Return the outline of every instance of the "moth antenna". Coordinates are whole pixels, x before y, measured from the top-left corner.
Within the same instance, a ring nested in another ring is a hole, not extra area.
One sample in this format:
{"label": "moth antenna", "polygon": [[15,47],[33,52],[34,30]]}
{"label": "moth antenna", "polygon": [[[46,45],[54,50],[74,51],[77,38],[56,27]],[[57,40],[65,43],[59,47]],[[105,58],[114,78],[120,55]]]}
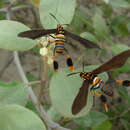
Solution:
{"label": "moth antenna", "polygon": [[75,72],[73,73],[67,74],[67,76],[76,75],[74,74],[82,73],[80,72]]}
{"label": "moth antenna", "polygon": [[83,71],[84,73],[84,55],[83,57],[83,64],[82,62]]}
{"label": "moth antenna", "polygon": [[56,18],[57,17],[52,14],[52,13],[48,13],[58,22],[56,23],[60,24],[60,21]]}
{"label": "moth antenna", "polygon": [[[60,22],[56,17],[56,15],[55,17],[52,13],[48,13],[57,21],[58,24],[62,24]],[[63,24],[61,25],[65,25],[69,26],[69,24]]]}

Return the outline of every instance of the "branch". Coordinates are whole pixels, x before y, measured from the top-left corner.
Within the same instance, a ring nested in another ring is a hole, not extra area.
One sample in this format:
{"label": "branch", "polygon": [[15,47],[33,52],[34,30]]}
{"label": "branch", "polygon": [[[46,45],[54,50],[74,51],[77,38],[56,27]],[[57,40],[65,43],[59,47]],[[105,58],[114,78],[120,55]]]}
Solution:
{"label": "branch", "polygon": [[1,8],[0,11],[0,13],[6,13],[6,8]]}
{"label": "branch", "polygon": [[13,61],[13,57],[11,55],[11,59],[10,57],[6,59],[9,61],[6,61],[6,62],[0,71],[0,77],[2,77],[2,76],[6,70],[12,62]]}
{"label": "branch", "polygon": [[40,73],[40,81],[41,79],[40,91],[38,97],[40,103],[41,103],[42,95],[44,95],[46,91],[46,90],[48,87],[48,80],[49,82],[48,75],[48,66],[47,62],[48,58],[45,56],[41,56],[41,60]]}
{"label": "branch", "polygon": [[[32,101],[40,115],[43,120],[44,120],[48,127],[53,129],[60,130],[70,130],[65,128],[62,127],[58,124],[52,121],[49,117],[46,112],[43,108],[41,104],[40,106],[36,96],[35,95],[31,87],[32,86],[25,85],[25,86],[28,90],[29,95]],[[27,84],[29,83],[26,77],[20,62],[19,57],[17,52],[16,51],[12,54],[14,54],[14,61],[16,65],[18,71],[21,77],[22,81],[26,84]]]}
{"label": "branch", "polygon": [[21,5],[19,6],[14,7],[13,6],[12,11],[18,11],[19,10],[32,8],[32,6],[30,5]]}
{"label": "branch", "polygon": [[[32,9],[33,7],[32,6],[28,4],[29,5],[21,5],[14,7],[11,8],[11,11],[16,11],[24,9],[30,9],[28,8]],[[7,7],[3,8],[1,8],[0,11],[0,13],[7,13]],[[9,8],[10,8],[10,7],[9,6]]]}

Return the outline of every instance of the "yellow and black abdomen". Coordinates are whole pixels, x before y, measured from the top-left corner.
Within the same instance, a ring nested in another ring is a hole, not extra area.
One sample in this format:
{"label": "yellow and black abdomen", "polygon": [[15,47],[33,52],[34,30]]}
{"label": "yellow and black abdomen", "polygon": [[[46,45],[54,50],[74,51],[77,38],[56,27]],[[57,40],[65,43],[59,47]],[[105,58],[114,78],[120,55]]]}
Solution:
{"label": "yellow and black abdomen", "polygon": [[56,56],[61,55],[62,55],[64,50],[66,49],[64,48],[65,42],[65,36],[62,34],[57,34],[55,40],[55,54]]}
{"label": "yellow and black abdomen", "polygon": [[[66,43],[65,36],[62,34],[56,34],[55,37],[55,45],[54,52],[54,56],[59,56],[63,55],[63,53],[65,50],[67,54],[68,53],[64,46],[65,46],[65,41]],[[66,62],[68,67],[69,67],[70,71],[74,71],[74,68],[73,63],[71,57],[66,55],[67,57],[67,58]],[[57,71],[58,69],[58,62],[56,60],[53,62],[54,70]]]}

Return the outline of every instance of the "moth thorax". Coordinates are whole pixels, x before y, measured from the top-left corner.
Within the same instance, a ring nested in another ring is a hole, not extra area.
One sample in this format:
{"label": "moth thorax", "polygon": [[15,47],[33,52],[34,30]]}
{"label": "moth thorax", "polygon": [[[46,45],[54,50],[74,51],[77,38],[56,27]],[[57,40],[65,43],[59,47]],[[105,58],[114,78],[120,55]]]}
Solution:
{"label": "moth thorax", "polygon": [[58,23],[57,28],[58,31],[63,30],[63,26],[59,24]]}
{"label": "moth thorax", "polygon": [[99,77],[95,77],[93,80],[92,84],[93,86],[97,85],[100,81],[101,79]]}
{"label": "moth thorax", "polygon": [[92,80],[93,78],[93,76],[91,72],[81,72],[80,75],[81,78],[88,80]]}

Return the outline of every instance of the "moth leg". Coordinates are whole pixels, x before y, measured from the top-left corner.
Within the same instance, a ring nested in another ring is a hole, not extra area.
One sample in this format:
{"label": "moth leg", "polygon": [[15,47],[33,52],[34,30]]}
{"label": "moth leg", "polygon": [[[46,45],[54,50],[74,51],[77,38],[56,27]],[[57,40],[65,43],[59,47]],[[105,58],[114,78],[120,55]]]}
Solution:
{"label": "moth leg", "polygon": [[57,72],[59,68],[59,65],[55,57],[55,49],[54,47],[53,56],[54,54],[53,63],[53,67],[55,72]]}
{"label": "moth leg", "polygon": [[94,90],[93,85],[90,89],[90,94],[93,96],[97,96],[98,93]]}
{"label": "moth leg", "polygon": [[55,39],[55,36],[54,36],[50,34],[48,35]]}
{"label": "moth leg", "polygon": [[106,96],[102,95],[100,97],[101,102],[102,102],[106,112],[108,112],[108,109],[109,107],[107,103],[107,99]]}
{"label": "moth leg", "polygon": [[120,85],[122,85],[126,87],[130,87],[130,80],[116,80],[115,82]]}
{"label": "moth leg", "polygon": [[93,106],[95,106],[95,96],[93,96]]}
{"label": "moth leg", "polygon": [[92,89],[90,89],[91,96],[92,94],[93,96],[93,106],[95,106],[95,98],[96,94],[94,90]]}
{"label": "moth leg", "polygon": [[48,37],[48,42],[47,47],[51,48],[50,49],[55,47],[55,37],[51,35],[48,35],[53,38],[54,39],[52,39]]}
{"label": "moth leg", "polygon": [[99,97],[103,94],[100,93],[97,93],[96,91],[95,96]]}
{"label": "moth leg", "polygon": [[109,107],[107,103],[107,99],[106,96],[102,95],[104,94],[97,93],[94,95],[100,97],[100,99],[103,105],[106,112],[108,112],[108,109]]}
{"label": "moth leg", "polygon": [[66,48],[63,49],[65,50],[67,59],[66,58],[66,63],[69,68],[70,71],[73,72],[75,68],[74,67],[72,59],[69,55],[69,54]]}

